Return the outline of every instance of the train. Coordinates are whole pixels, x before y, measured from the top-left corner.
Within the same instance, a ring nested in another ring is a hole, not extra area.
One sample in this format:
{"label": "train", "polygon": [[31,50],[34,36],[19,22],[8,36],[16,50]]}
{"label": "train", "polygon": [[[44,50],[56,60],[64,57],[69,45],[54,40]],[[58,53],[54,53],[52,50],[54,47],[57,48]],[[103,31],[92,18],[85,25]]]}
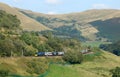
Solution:
{"label": "train", "polygon": [[62,51],[60,52],[37,52],[35,56],[63,56],[64,54],[64,52]]}
{"label": "train", "polygon": [[[65,53],[63,51],[55,52],[57,51],[49,52],[45,52],[39,51],[41,52],[38,52],[34,55],[37,56],[63,56]],[[84,55],[88,54],[92,54],[94,53],[90,50],[87,49],[83,50],[80,52]]]}

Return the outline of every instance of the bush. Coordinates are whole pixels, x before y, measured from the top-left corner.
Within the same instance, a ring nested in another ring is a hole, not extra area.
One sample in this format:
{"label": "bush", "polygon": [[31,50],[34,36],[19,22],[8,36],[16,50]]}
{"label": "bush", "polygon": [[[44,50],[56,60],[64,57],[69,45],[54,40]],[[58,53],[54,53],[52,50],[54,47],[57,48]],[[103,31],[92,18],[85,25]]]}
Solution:
{"label": "bush", "polygon": [[83,56],[81,52],[75,51],[77,52],[70,51],[68,52],[66,52],[63,57],[63,61],[64,60],[69,63],[74,64],[80,64],[83,60]]}
{"label": "bush", "polygon": [[120,77],[120,67],[116,67],[116,68],[109,71],[112,73],[112,77]]}
{"label": "bush", "polygon": [[0,70],[0,77],[7,77],[9,73],[9,71],[7,70]]}
{"label": "bush", "polygon": [[46,72],[46,71],[48,68],[48,64],[47,60],[43,59],[32,59],[34,60],[27,61],[27,65],[28,69],[26,70],[28,73],[35,74],[41,74],[45,72]]}

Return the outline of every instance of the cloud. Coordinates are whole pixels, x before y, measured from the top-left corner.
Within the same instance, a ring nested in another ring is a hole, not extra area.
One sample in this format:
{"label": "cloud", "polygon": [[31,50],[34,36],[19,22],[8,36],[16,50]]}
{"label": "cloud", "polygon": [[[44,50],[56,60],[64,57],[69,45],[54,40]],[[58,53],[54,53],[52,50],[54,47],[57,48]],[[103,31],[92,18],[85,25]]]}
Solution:
{"label": "cloud", "polygon": [[58,14],[56,12],[52,11],[51,11],[46,14],[53,15]]}
{"label": "cloud", "polygon": [[60,0],[46,0],[45,2],[49,4],[59,4],[60,2]]}
{"label": "cloud", "polygon": [[104,4],[93,4],[92,7],[94,9],[108,9],[110,7]]}

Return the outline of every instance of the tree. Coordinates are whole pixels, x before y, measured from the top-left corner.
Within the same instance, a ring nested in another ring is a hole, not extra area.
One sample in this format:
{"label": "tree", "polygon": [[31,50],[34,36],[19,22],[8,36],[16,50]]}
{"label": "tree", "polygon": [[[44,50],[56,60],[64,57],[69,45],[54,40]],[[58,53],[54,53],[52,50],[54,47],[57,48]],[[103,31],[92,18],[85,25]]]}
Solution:
{"label": "tree", "polygon": [[54,39],[50,40],[48,40],[47,43],[51,48],[53,48],[54,51],[62,51],[63,49],[62,44],[58,42]]}
{"label": "tree", "polygon": [[15,47],[12,40],[8,39],[4,39],[6,40],[1,40],[0,43],[0,55],[3,56],[7,56],[8,57],[12,55],[11,53],[15,50]]}
{"label": "tree", "polygon": [[24,56],[35,56],[35,54],[37,51],[38,50],[31,46],[26,46],[23,52],[24,54]]}
{"label": "tree", "polygon": [[20,24],[20,20],[18,20],[16,15],[9,14],[2,10],[0,10],[0,27],[2,27],[8,29],[14,29],[18,28]]}
{"label": "tree", "polygon": [[24,55],[23,52],[26,46],[25,42],[21,40],[17,39],[13,41],[14,46],[15,44],[15,50],[16,48],[15,53],[20,56],[22,55],[23,56]]}
{"label": "tree", "polygon": [[83,56],[81,52],[75,51],[77,52],[73,51],[69,51],[65,53],[63,57],[63,61],[64,60],[69,63],[74,64],[80,64],[83,60]]}
{"label": "tree", "polygon": [[104,50],[108,51],[118,56],[120,56],[120,41],[116,41],[118,42],[115,42],[111,44],[104,44],[100,45],[100,48]]}

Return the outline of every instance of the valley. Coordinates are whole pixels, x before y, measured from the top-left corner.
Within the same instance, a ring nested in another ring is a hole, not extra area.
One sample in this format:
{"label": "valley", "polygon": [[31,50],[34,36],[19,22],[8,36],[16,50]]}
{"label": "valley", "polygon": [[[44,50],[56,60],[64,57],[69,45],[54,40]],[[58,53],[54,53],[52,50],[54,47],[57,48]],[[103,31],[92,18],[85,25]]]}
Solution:
{"label": "valley", "polygon": [[[92,9],[81,12],[76,12],[65,14],[45,14],[33,11],[12,6],[4,3],[0,3],[0,77],[114,77],[114,74],[116,77],[120,77],[120,22],[120,10],[118,9]],[[62,54],[58,54],[61,53],[62,51]]]}

